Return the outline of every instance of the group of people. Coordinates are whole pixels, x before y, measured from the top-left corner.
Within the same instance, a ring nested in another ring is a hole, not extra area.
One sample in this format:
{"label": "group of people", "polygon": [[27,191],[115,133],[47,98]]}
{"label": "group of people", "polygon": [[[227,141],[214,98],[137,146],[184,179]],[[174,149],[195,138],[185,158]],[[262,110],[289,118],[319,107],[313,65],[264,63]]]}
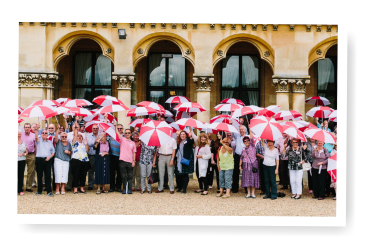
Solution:
{"label": "group of people", "polygon": [[[115,139],[100,131],[97,124],[92,125],[92,133],[85,133],[82,117],[76,117],[75,121],[68,124],[65,116],[66,127],[50,124],[45,129],[41,129],[39,124],[24,123],[24,132],[18,130],[18,194],[23,195],[25,165],[27,165],[26,192],[32,192],[35,185],[34,173],[37,174],[38,187],[36,195],[42,195],[44,186],[48,196],[53,196],[52,187],[56,194],[64,195],[67,190],[73,190],[74,194],[86,194],[85,187],[87,176],[88,190],[93,190],[95,185],[97,194],[119,191],[123,194],[130,194],[135,191],[152,193],[150,177],[153,169],[157,168],[159,173],[159,181],[156,193],[162,193],[167,187],[172,195],[176,192],[187,193],[187,187],[190,179],[189,175],[195,172],[199,183],[199,188],[193,192],[208,195],[209,190],[213,188],[214,172],[216,176],[217,197],[229,198],[232,193],[237,193],[240,187],[245,189],[247,198],[256,198],[255,191],[260,189],[264,199],[274,200],[278,198],[276,175],[279,174],[282,189],[291,189],[293,199],[300,199],[303,191],[303,164],[308,162],[312,165],[308,175],[309,191],[315,199],[322,200],[330,195],[332,188],[336,188],[331,182],[331,178],[326,170],[328,158],[336,152],[338,145],[330,145],[310,139],[305,143],[284,133],[282,138],[276,141],[262,140],[256,143],[250,129],[249,132],[241,119],[239,134],[222,132],[217,134],[217,139],[213,140],[213,134],[201,132],[197,137],[192,128],[177,131],[176,136],[160,147],[149,146],[139,139],[139,130],[124,129],[122,124],[114,124],[117,138]],[[323,129],[328,129],[328,122],[319,126]],[[110,190],[105,189],[106,184],[110,184]],[[68,132],[69,124],[73,130]],[[176,188],[174,181],[176,176]]]}

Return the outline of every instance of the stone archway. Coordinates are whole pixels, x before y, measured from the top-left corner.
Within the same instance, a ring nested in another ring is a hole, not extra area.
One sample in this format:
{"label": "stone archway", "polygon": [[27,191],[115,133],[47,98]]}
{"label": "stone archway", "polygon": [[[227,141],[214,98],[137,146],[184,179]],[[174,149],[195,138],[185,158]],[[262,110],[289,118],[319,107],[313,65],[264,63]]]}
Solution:
{"label": "stone archway", "polygon": [[164,40],[170,41],[174,43],[178,46],[181,51],[182,57],[186,59],[195,67],[195,52],[193,47],[190,43],[180,36],[173,33],[165,32],[157,32],[152,34],[148,35],[140,40],[135,46],[133,50],[133,67],[135,68],[140,60],[145,57],[147,57],[149,51],[153,44],[159,41]]}
{"label": "stone archway", "polygon": [[325,59],[327,51],[333,46],[333,45],[338,44],[338,36],[334,36],[326,39],[322,41],[312,48],[310,52],[309,53],[308,65],[308,69],[310,68],[312,64],[319,60]]}
{"label": "stone archway", "polygon": [[69,55],[71,49],[74,44],[78,41],[84,39],[90,39],[98,43],[104,56],[110,59],[114,64],[114,48],[109,41],[99,34],[91,31],[79,30],[81,31],[77,31],[69,33],[58,40],[53,47],[52,51],[53,61],[53,66],[56,71],[57,66],[61,59]]}
{"label": "stone archway", "polygon": [[268,43],[262,39],[256,36],[248,34],[235,34],[224,39],[216,46],[213,52],[213,69],[217,63],[226,57],[228,51],[231,46],[237,43],[242,42],[247,42],[252,44],[256,47],[260,54],[261,59],[266,61],[271,67],[274,72],[274,68],[275,56],[274,51]]}

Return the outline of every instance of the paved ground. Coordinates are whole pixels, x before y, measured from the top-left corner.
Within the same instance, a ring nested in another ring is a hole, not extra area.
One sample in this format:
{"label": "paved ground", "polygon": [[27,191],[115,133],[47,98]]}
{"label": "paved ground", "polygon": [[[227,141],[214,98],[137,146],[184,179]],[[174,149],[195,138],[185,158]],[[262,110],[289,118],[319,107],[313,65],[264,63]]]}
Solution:
{"label": "paved ground", "polygon": [[[333,197],[327,198],[321,201],[312,199],[307,187],[305,186],[302,198],[298,201],[290,198],[289,190],[277,190],[285,193],[286,197],[275,200],[263,200],[258,189],[256,193],[257,199],[246,199],[243,187],[237,193],[226,199],[216,197],[216,186],[214,181],[213,188],[206,197],[193,192],[198,188],[198,181],[190,179],[187,194],[176,193],[171,195],[168,190],[161,194],[151,193],[153,194],[135,192],[131,195],[118,193],[118,192],[96,195],[96,189],[90,191],[86,194],[80,194],[76,195],[72,192],[68,192],[64,195],[56,195],[52,198],[47,196],[45,191],[42,196],[35,196],[35,192],[31,193],[25,192],[25,196],[18,196],[18,214],[83,214],[122,215],[200,215],[257,216],[312,216],[331,217],[336,216],[336,202]],[[151,188],[154,193],[157,189],[157,184],[153,184]],[[109,186],[105,189],[108,190]]]}

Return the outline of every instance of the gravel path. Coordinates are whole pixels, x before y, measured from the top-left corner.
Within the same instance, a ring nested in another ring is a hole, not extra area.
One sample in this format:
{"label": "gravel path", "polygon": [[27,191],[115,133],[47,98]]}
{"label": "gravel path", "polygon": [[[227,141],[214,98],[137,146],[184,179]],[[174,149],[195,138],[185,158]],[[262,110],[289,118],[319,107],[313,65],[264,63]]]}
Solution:
{"label": "gravel path", "polygon": [[[152,185],[153,194],[135,192],[131,195],[127,194],[123,195],[117,192],[105,194],[96,195],[96,188],[90,191],[86,190],[88,194],[80,194],[76,195],[72,192],[68,192],[64,195],[56,195],[52,198],[47,196],[45,191],[41,196],[35,196],[36,188],[33,193],[25,192],[25,196],[18,196],[18,214],[88,214],[117,215],[197,215],[201,216],[208,215],[233,216],[309,216],[332,217],[336,216],[336,201],[332,199],[334,197],[327,198],[321,201],[312,199],[307,187],[305,186],[303,192],[304,194],[300,200],[295,200],[290,198],[289,190],[281,190],[278,187],[278,192],[282,192],[287,195],[283,198],[279,198],[276,200],[265,200],[259,195],[262,191],[256,190],[257,199],[246,199],[244,189],[240,188],[239,192],[226,199],[216,197],[216,187],[214,182],[214,188],[209,190],[209,195],[203,196],[193,192],[198,189],[198,181],[191,179],[188,186],[187,194],[178,193],[170,194],[168,190],[158,194],[154,193],[157,189],[157,183]],[[106,191],[110,187],[106,185]]]}

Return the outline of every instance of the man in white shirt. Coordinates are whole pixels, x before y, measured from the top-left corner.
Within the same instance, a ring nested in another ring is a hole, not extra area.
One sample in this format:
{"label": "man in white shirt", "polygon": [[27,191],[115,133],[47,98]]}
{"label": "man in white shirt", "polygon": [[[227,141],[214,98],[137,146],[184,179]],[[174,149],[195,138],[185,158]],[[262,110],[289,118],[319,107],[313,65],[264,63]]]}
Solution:
{"label": "man in white shirt", "polygon": [[167,164],[168,179],[170,191],[170,195],[174,193],[174,166],[173,161],[175,156],[177,145],[176,140],[172,138],[171,139],[171,140],[160,147],[158,153],[159,151],[159,159],[158,163],[159,171],[159,182],[158,189],[155,193],[159,193],[164,191],[164,183],[165,167]]}
{"label": "man in white shirt", "polygon": [[236,145],[234,157],[234,166],[232,182],[232,190],[230,190],[234,193],[237,193],[239,188],[239,173],[240,175],[239,165],[241,154],[245,146],[243,142],[243,138],[245,137],[246,133],[246,128],[244,125],[240,125],[239,128],[239,135],[236,133],[232,133],[233,138],[234,137]]}

